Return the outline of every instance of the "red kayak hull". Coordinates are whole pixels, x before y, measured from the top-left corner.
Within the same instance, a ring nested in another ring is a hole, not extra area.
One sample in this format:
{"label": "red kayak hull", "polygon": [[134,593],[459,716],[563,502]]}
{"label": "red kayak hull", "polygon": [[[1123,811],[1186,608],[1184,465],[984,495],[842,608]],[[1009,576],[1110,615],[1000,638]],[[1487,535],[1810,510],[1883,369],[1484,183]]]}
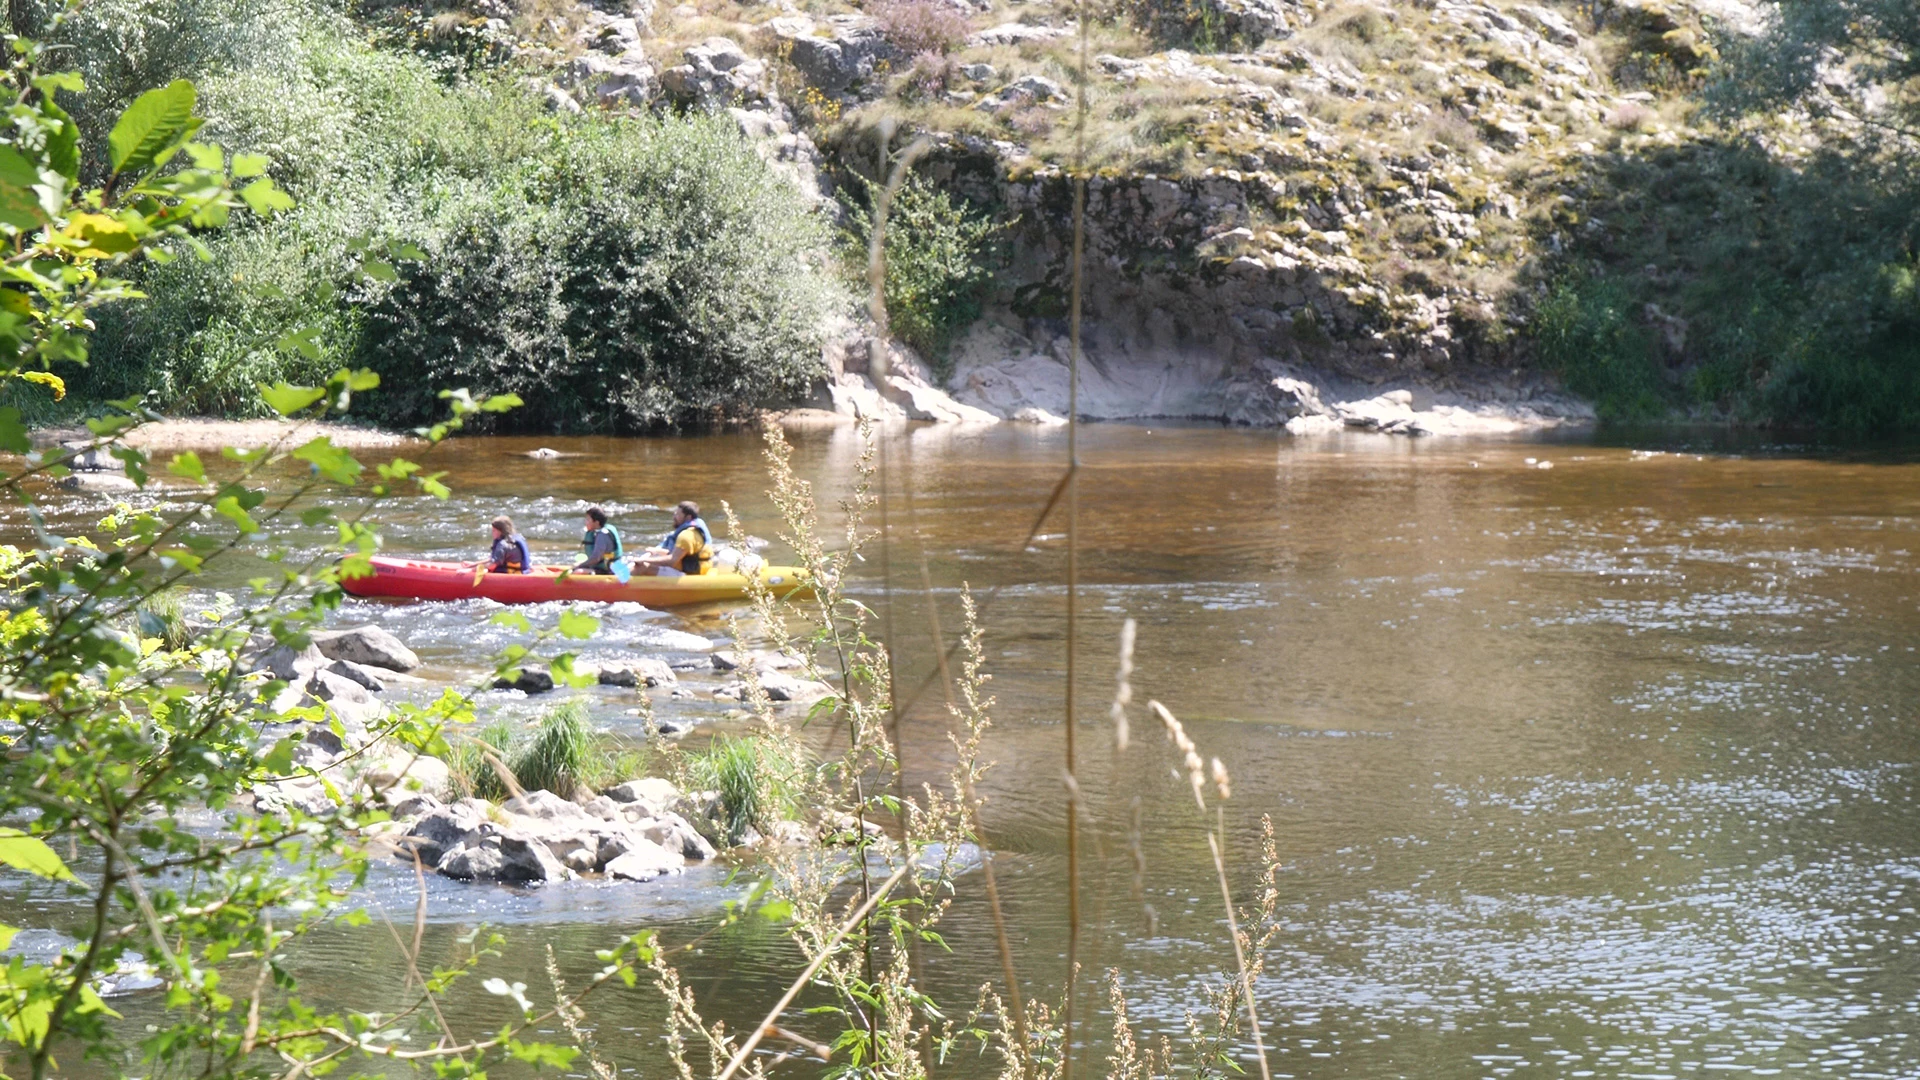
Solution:
{"label": "red kayak hull", "polygon": [[[488,573],[464,564],[374,556],[372,575],[342,579],[342,587],[351,595],[441,601],[483,598],[506,604],[536,603],[553,601],[632,602],[655,608],[718,601],[737,601],[748,597],[748,580],[741,574],[726,572],[677,577],[636,576],[624,585],[612,576],[567,573],[560,567],[539,567],[529,574]],[[807,588],[806,571],[796,567],[764,566],[757,573],[774,595],[784,596]]]}

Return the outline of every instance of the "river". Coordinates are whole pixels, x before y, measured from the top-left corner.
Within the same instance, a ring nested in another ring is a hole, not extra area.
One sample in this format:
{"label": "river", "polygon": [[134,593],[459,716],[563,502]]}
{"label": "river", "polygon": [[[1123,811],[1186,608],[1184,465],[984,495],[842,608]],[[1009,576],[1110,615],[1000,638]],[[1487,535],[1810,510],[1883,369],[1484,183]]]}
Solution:
{"label": "river", "polygon": [[[1079,773],[1090,816],[1084,852],[1083,1070],[1106,1052],[1104,970],[1116,969],[1137,1023],[1181,1039],[1183,1009],[1233,965],[1202,826],[1144,701],[1162,700],[1231,771],[1229,872],[1243,901],[1258,886],[1260,818],[1274,821],[1283,922],[1257,990],[1275,1077],[1910,1075],[1920,1072],[1920,801],[1916,801],[1920,675],[1920,468],[1910,456],[1562,440],[1298,439],[1263,431],[1099,425],[1081,430]],[[1064,822],[1061,769],[1066,540],[1060,515],[1024,542],[1065,464],[1065,432],[1006,425],[980,430],[924,428],[883,438],[887,534],[857,571],[856,594],[880,613],[910,690],[932,669],[934,617],[952,635],[963,583],[983,599],[996,706],[985,808],[1020,974],[1033,994],[1056,993],[1065,975]],[[774,535],[757,438],[743,434],[661,439],[463,439],[442,454],[454,500],[401,499],[381,512],[389,551],[474,558],[493,514],[511,514],[547,559],[578,544],[580,508],[597,500],[636,537],[663,528],[674,500],[731,501],[753,534]],[[709,926],[740,884],[705,869],[641,886],[569,885],[522,893],[435,880],[427,958],[449,957],[476,922],[496,923],[509,939],[499,972],[541,989],[546,945],[576,980],[595,968],[592,949],[645,927],[682,942]],[[690,985],[732,1029],[750,1026],[795,972],[794,953],[766,926],[719,933],[682,964]],[[438,681],[471,677],[505,638],[477,607],[353,602],[340,620],[381,622],[412,643]],[[379,924],[311,940],[294,963],[309,1000],[374,1009],[400,1000],[391,939]],[[925,961],[935,995],[959,1018],[999,968],[979,874],[964,877],[941,952]],[[621,610],[593,650],[646,652],[690,663],[727,632],[722,613]],[[658,1000],[643,988],[603,996],[590,1011],[605,1053],[636,1076],[664,1076]],[[796,463],[830,505],[848,485],[859,451],[853,431],[797,432]],[[1119,626],[1138,620],[1133,748],[1117,756],[1107,718]],[[935,687],[906,717],[902,756],[915,783],[943,769],[944,701]],[[404,921],[412,911],[411,874],[377,874],[366,899]],[[503,1000],[478,995],[448,1016],[455,1029],[499,1026]],[[631,731],[631,691],[593,690],[600,722]],[[1146,869],[1138,890],[1125,836],[1137,796]],[[937,1075],[985,1076],[994,1062],[965,1051]],[[711,717],[719,704],[662,698],[662,716]],[[71,496],[54,516],[82,522],[100,505]],[[503,693],[484,707],[522,714],[535,706]],[[825,1018],[794,1017],[795,1029],[830,1038]],[[536,444],[585,456],[528,461]]]}

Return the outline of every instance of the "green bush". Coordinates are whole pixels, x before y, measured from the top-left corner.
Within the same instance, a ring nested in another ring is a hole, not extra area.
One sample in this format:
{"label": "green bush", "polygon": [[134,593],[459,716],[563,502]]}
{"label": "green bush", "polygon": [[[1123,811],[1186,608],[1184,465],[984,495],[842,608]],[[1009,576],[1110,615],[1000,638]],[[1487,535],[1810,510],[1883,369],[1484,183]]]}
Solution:
{"label": "green bush", "polygon": [[1542,361],[1560,376],[1571,391],[1593,400],[1601,417],[1610,420],[1643,419],[1659,416],[1668,407],[1651,337],[1634,314],[1638,304],[1626,284],[1600,275],[1567,275],[1556,282],[1534,312],[1531,331]]}
{"label": "green bush", "polygon": [[[184,411],[231,414],[259,409],[256,385],[281,379],[301,383],[342,366],[371,368],[383,375],[383,390],[367,399],[370,418],[411,425],[438,415],[437,389],[463,385],[479,393],[518,392],[528,404],[505,423],[540,430],[629,430],[730,416],[802,390],[819,369],[818,330],[830,308],[845,301],[824,264],[826,228],[724,118],[627,118],[552,115],[517,79],[478,77],[448,86],[425,61],[369,49],[338,16],[294,6],[286,20],[297,29],[283,55],[264,56],[205,80],[206,132],[229,146],[265,154],[299,207],[267,224],[231,230],[207,243],[208,258],[152,267],[142,282],[156,301],[111,312],[101,320],[93,368],[75,384],[78,398],[102,400],[152,392],[156,403]],[[405,241],[425,256],[371,281],[359,273],[369,241],[375,251]],[[193,18],[218,17],[194,5]]]}
{"label": "green bush", "polygon": [[731,843],[743,842],[751,828],[765,833],[773,822],[791,817],[795,809],[787,761],[773,742],[759,735],[717,736],[705,752],[693,755],[688,763],[691,780],[697,786],[718,791],[725,816],[726,838]]}
{"label": "green bush", "polygon": [[[891,334],[915,349],[943,374],[948,366],[947,351],[955,337],[980,316],[984,296],[998,262],[998,226],[917,174],[910,174],[891,201],[884,242],[885,276],[883,292]],[[869,207],[849,207],[848,258],[856,276],[865,278],[872,223]],[[876,185],[868,184],[869,201],[877,192]]]}

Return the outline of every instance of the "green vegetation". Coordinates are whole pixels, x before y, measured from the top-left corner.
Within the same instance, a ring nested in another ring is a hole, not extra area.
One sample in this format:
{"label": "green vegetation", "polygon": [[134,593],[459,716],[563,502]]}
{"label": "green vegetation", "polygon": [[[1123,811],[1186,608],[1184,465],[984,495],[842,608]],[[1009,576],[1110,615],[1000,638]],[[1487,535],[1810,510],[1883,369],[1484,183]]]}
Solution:
{"label": "green vegetation", "polygon": [[690,755],[687,762],[689,781],[699,788],[718,791],[723,809],[728,841],[739,843],[754,829],[766,835],[776,821],[792,818],[800,810],[795,781],[785,748],[760,735],[718,736],[705,751]]}
{"label": "green vegetation", "polygon": [[587,702],[575,698],[545,711],[531,728],[523,728],[506,719],[492,721],[465,739],[454,741],[447,763],[457,795],[499,801],[513,795],[500,771],[503,767],[521,791],[546,790],[570,799],[578,790],[596,790],[648,774],[648,753],[623,745],[589,727]]}
{"label": "green vegetation", "polygon": [[[998,263],[997,241],[1000,226],[917,174],[910,173],[892,197],[886,221],[884,295],[891,334],[919,351],[939,371],[947,366],[947,353],[954,337],[981,316],[984,295]],[[866,184],[869,207],[849,207],[848,261],[865,271],[872,229],[871,202],[879,192],[878,185]]]}
{"label": "green vegetation", "polygon": [[[426,422],[442,386],[520,395],[528,404],[505,422],[545,430],[627,430],[723,418],[803,388],[818,366],[817,326],[841,297],[820,257],[825,229],[724,119],[569,117],[549,111],[506,70],[447,83],[429,61],[365,46],[349,23],[319,7],[203,4],[195,0],[154,0],[148,5],[189,39],[227,43],[198,49],[210,136],[260,152],[301,205],[271,222],[236,229],[207,243],[209,257],[148,268],[140,282],[157,300],[103,318],[93,367],[75,389],[89,401],[141,395],[178,410],[232,415],[259,409],[254,387],[280,380],[307,381],[342,366],[364,366],[382,375],[388,388],[367,416],[397,425]],[[158,62],[100,74],[75,107],[84,116]],[[123,11],[77,16],[73,36],[94,41]]]}

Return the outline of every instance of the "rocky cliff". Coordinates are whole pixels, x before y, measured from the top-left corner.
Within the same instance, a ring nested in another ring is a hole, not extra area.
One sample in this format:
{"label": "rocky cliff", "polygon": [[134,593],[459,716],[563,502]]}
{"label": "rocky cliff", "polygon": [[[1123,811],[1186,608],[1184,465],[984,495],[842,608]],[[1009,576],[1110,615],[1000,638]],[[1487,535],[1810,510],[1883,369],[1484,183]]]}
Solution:
{"label": "rocky cliff", "polygon": [[1144,0],[1101,8],[1087,34],[1088,107],[1081,125],[1072,91],[1080,65],[1077,8],[1008,0],[873,0],[865,11],[840,0],[703,0],[656,10],[650,0],[609,0],[618,10],[562,4],[537,25],[503,0],[489,2],[556,107],[723,109],[829,213],[836,186],[877,172],[878,148],[920,141],[915,169],[1005,223],[1005,255],[980,320],[934,368],[833,335],[823,407],[943,419],[1058,415],[1064,411],[1074,161],[1088,169],[1083,415],[1210,417],[1237,422],[1437,430],[1538,423],[1592,415],[1531,366],[1524,326],[1530,301],[1576,237],[1608,227],[1588,213],[1597,161],[1681,146],[1699,137],[1685,94],[1726,36],[1752,32],[1758,17],[1742,0],[1583,0],[1579,3],[1428,0],[1393,5],[1321,0]]}

